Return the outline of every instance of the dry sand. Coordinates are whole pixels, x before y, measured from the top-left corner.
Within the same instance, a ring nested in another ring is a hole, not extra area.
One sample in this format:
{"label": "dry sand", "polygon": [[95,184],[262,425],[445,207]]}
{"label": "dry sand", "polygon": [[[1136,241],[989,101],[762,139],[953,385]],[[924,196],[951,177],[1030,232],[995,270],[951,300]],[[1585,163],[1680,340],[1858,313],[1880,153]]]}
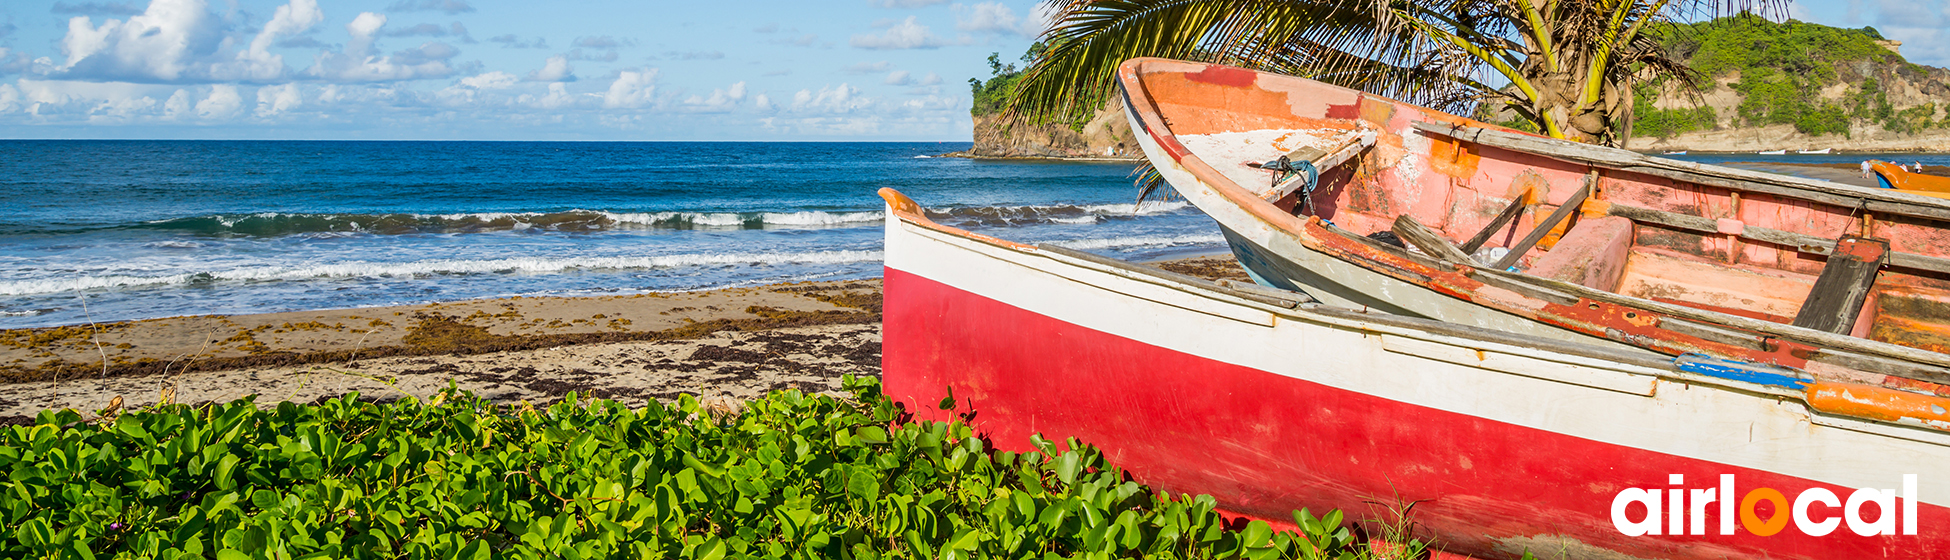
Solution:
{"label": "dry sand", "polygon": [[[785,387],[814,392],[837,392],[841,374],[878,376],[880,367],[880,284],[879,280],[789,284],[688,293],[579,298],[513,298],[408,306],[231,316],[194,316],[114,323],[0,331],[0,423],[24,422],[43,409],[64,407],[91,413],[120,396],[125,407],[149,406],[162,400],[200,405],[259,394],[258,402],[313,402],[358,390],[362,397],[389,400],[405,395],[427,397],[451,383],[501,402],[550,402],[572,392],[634,402],[688,395],[748,398]],[[1169,270],[1208,277],[1245,277],[1228,256],[1155,263]]]}

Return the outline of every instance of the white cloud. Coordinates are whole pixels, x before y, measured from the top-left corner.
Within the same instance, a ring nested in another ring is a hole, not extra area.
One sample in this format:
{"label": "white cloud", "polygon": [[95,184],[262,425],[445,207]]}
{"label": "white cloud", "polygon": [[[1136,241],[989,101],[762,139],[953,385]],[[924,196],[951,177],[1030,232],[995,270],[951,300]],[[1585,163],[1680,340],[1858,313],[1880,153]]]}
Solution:
{"label": "white cloud", "polygon": [[163,118],[169,120],[177,120],[190,116],[192,109],[192,96],[188,91],[177,88],[164,104]]}
{"label": "white cloud", "polygon": [[627,70],[619,72],[618,78],[613,82],[603,96],[603,107],[608,108],[640,108],[652,103],[656,88],[658,69],[647,69],[643,70]]}
{"label": "white cloud", "polygon": [[55,70],[62,78],[88,80],[147,82],[183,81],[196,78],[198,60],[214,54],[222,42],[222,23],[203,0],[154,0],[141,15],[130,17],[127,21],[107,19],[97,26],[87,15],[68,20],[68,31],[59,44],[68,60]]}
{"label": "white cloud", "polygon": [[555,82],[573,81],[577,78],[573,74],[573,69],[566,56],[559,55],[549,57],[542,68],[530,73],[526,79],[532,81]]}
{"label": "white cloud", "polygon": [[459,84],[475,89],[486,90],[505,89],[516,85],[519,81],[518,77],[510,73],[499,71],[493,71],[461,79]]}
{"label": "white cloud", "polygon": [[298,84],[288,83],[280,86],[267,86],[259,88],[257,95],[258,106],[255,111],[256,116],[266,117],[286,112],[303,104]]}
{"label": "white cloud", "polygon": [[195,110],[198,116],[210,120],[218,120],[230,118],[236,115],[241,111],[243,101],[235,85],[221,84],[211,87],[211,92],[205,99],[195,105]]}
{"label": "white cloud", "polygon": [[280,6],[275,10],[273,17],[252,41],[247,49],[238,53],[234,68],[226,74],[232,79],[269,81],[283,78],[287,73],[282,56],[268,51],[280,38],[298,35],[309,30],[325,19],[315,0],[292,0],[287,4]]}
{"label": "white cloud", "polygon": [[896,71],[889,73],[884,83],[888,85],[904,86],[913,84],[914,82],[907,71]]}
{"label": "white cloud", "polygon": [[19,109],[22,105],[22,96],[19,90],[10,84],[0,84],[0,113],[9,113]]}
{"label": "white cloud", "polygon": [[576,104],[577,98],[567,92],[566,84],[562,82],[548,83],[548,93],[541,97],[525,94],[517,98],[517,103],[531,107],[549,110],[568,108]]}
{"label": "white cloud", "polygon": [[774,107],[768,95],[763,94],[759,94],[754,97],[754,106],[761,111],[771,111]]}
{"label": "white cloud", "polygon": [[397,81],[446,77],[454,72],[446,61],[458,54],[458,50],[444,43],[435,42],[425,43],[419,47],[398,52],[389,57],[377,55],[376,37],[388,21],[385,15],[364,11],[344,27],[351,36],[343,52],[322,52],[317,56],[313,66],[306,73],[311,76],[329,81],[348,82]]}
{"label": "white cloud", "polygon": [[741,81],[733,84],[727,89],[717,89],[708,97],[694,95],[684,100],[684,105],[693,111],[714,112],[728,112],[746,97],[746,83]]}
{"label": "white cloud", "polygon": [[924,86],[937,85],[942,83],[942,78],[935,73],[931,72],[919,80],[918,85]]}
{"label": "white cloud", "polygon": [[834,88],[822,88],[816,92],[809,90],[801,90],[795,93],[791,107],[794,111],[824,113],[849,113],[873,105],[874,99],[860,97],[860,90],[844,83]]}
{"label": "white cloud", "polygon": [[983,2],[971,6],[957,4],[952,7],[956,17],[956,29],[981,33],[1004,35],[1028,35],[1040,30],[1025,29],[1024,22],[1009,7],[997,2]]}
{"label": "white cloud", "polygon": [[888,49],[932,49],[947,44],[938,37],[934,36],[927,26],[918,24],[915,16],[909,16],[906,20],[888,26],[885,32],[878,35],[854,35],[849,42],[853,47],[879,50]]}

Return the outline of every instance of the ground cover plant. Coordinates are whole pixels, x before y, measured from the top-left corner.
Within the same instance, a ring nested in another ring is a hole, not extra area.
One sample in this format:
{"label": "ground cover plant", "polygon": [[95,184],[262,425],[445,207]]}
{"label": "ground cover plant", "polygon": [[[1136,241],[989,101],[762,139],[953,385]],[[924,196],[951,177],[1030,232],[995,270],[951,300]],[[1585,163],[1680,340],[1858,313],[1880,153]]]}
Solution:
{"label": "ground cover plant", "polygon": [[995,452],[961,423],[902,422],[902,411],[878,391],[877,380],[846,378],[850,400],[781,390],[734,411],[690,399],[631,409],[617,402],[568,399],[545,408],[499,406],[453,388],[431,399],[373,403],[349,396],[316,404],[263,407],[249,400],[201,407],[170,405],[85,419],[73,411],[45,412],[34,425],[0,428],[1,557],[12,558],[783,558],[1356,558],[1373,554],[1343,525],[1340,513],[1294,512],[1299,532],[1278,532],[1259,520],[1230,531],[1209,497],[1159,495],[1132,481],[1089,446],[1035,440],[1036,453]]}

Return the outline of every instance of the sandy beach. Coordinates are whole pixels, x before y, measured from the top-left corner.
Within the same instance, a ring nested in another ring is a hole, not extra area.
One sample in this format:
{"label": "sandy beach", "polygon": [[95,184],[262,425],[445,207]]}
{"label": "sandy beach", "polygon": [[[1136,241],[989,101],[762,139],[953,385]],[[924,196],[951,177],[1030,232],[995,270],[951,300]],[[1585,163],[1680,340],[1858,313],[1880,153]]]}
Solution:
{"label": "sandy beach", "polygon": [[[380,400],[433,394],[450,383],[502,402],[551,402],[571,392],[632,402],[675,398],[680,394],[741,399],[788,387],[811,392],[837,391],[841,375],[878,375],[880,364],[880,284],[879,280],[785,284],[683,293],[577,298],[509,298],[420,305],[227,316],[197,316],[0,331],[0,422],[23,423],[45,408],[69,408],[89,413],[120,397],[124,407],[142,407],[164,401],[192,404],[222,402],[257,394],[259,402],[311,402],[352,392]],[[1245,276],[1229,257],[1199,257],[1154,263],[1165,269],[1212,278]]]}

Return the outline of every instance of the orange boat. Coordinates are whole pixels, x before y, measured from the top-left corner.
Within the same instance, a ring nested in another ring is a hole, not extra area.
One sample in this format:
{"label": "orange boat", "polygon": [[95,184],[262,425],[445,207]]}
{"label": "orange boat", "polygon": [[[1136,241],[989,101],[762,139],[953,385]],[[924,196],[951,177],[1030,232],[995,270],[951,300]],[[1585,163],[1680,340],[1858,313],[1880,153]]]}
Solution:
{"label": "orange boat", "polygon": [[1897,164],[1871,159],[1871,166],[1878,179],[1878,184],[1884,188],[1895,189],[1922,195],[1943,198],[1950,198],[1950,177],[1944,177],[1912,172]]}

